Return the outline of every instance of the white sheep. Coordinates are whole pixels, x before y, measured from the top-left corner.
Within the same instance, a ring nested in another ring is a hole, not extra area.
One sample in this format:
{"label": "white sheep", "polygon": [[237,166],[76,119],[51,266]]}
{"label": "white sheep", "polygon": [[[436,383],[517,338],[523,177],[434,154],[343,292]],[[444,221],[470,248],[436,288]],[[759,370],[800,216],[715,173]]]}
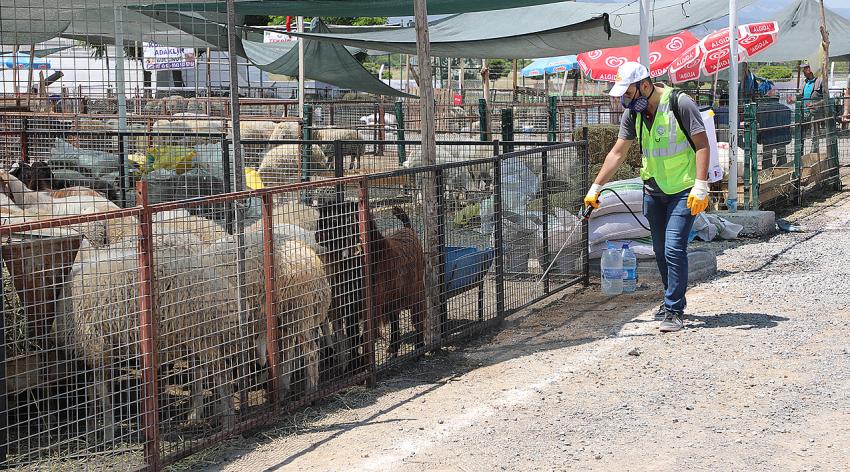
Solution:
{"label": "white sheep", "polygon": [[[121,209],[116,205],[96,192],[84,193],[75,193],[66,197],[56,198],[52,197],[49,192],[40,192],[29,189],[17,178],[5,171],[0,171],[0,186],[5,185],[9,190],[15,204],[24,214],[18,216],[41,220],[56,217],[98,213]],[[95,247],[116,242],[122,239],[137,226],[137,220],[132,217],[105,219],[84,224],[71,225],[71,228],[83,234]]]}
{"label": "white sheep", "polygon": [[[211,371],[219,400],[218,414],[226,426],[233,424],[234,412],[227,361],[237,351],[238,329],[238,309],[235,292],[225,278],[209,264],[209,258],[203,258],[189,248],[193,245],[190,238],[169,235],[155,238],[153,260],[153,313],[157,316],[158,334],[154,345],[158,358],[158,367],[180,361],[188,361],[192,375],[189,422],[201,420],[203,412],[203,378]],[[124,243],[98,250],[73,265],[58,301],[53,331],[58,343],[95,371],[95,384],[92,388],[103,409],[104,441],[111,442],[115,436],[110,395],[113,371],[117,366],[140,356],[140,339],[139,272],[136,242],[128,240]]]}
{"label": "white sheep", "polygon": [[[258,169],[262,181],[265,186],[281,185],[300,181],[302,169],[302,161],[301,146],[297,144],[284,144],[273,147],[266,152]],[[309,175],[328,175],[325,157],[320,147],[312,144],[308,165]]]}
{"label": "white sheep", "polygon": [[262,157],[268,146],[267,142],[270,138],[275,129],[276,125],[274,121],[243,121],[240,121],[240,139],[244,141],[255,141],[253,142],[243,142],[246,166],[256,168],[262,160]]}
{"label": "white sheep", "polygon": [[220,239],[227,236],[226,230],[220,225],[215,222],[202,217],[193,215],[184,209],[177,209],[164,212],[154,213],[152,217],[152,224],[154,235],[177,234],[188,234],[198,239],[200,243],[206,245],[211,244]]}
{"label": "white sheep", "polygon": [[[457,193],[462,197],[468,191],[484,190],[491,179],[491,170],[494,164],[486,163],[445,169],[443,174],[446,190],[452,193]],[[450,163],[466,162],[471,160],[491,157],[493,153],[491,146],[485,144],[478,146],[437,146],[435,164],[440,165]],[[408,149],[407,159],[402,165],[407,168],[413,168],[422,166],[421,150],[417,148]],[[417,189],[422,190],[424,174],[419,173],[416,177]]]}
{"label": "white sheep", "polygon": [[302,135],[300,123],[293,121],[284,121],[276,123],[276,124],[268,140],[276,141],[274,140],[294,140],[301,139]]}
{"label": "white sheep", "polygon": [[[290,387],[290,377],[297,368],[295,350],[298,346],[305,359],[307,393],[313,392],[317,389],[319,378],[319,364],[318,329],[321,328],[326,339],[330,340],[331,333],[327,317],[332,298],[331,288],[327,279],[323,264],[311,247],[299,240],[296,234],[275,225],[273,232],[274,257],[275,313],[278,318],[283,359],[283,388],[288,391]],[[265,284],[263,237],[262,226],[256,226],[245,232],[245,289],[250,306],[255,307],[250,318],[254,324],[253,332],[258,334],[255,340],[257,358],[261,366],[265,366],[268,354],[265,324],[266,317],[265,300],[266,289]],[[234,237],[229,237],[219,241],[206,252],[229,261],[223,268],[228,274],[232,284],[236,285],[235,265],[237,252]]]}
{"label": "white sheep", "polygon": [[[356,159],[356,167],[360,169],[360,158],[365,152],[365,145],[361,142],[362,138],[356,130],[337,128],[324,128],[314,130],[312,138],[319,141],[332,141],[336,140],[353,141],[359,142],[347,142],[342,144],[342,156],[350,156],[349,169],[354,169]],[[328,158],[329,165],[333,162],[334,154],[334,144],[322,144],[322,150]]]}

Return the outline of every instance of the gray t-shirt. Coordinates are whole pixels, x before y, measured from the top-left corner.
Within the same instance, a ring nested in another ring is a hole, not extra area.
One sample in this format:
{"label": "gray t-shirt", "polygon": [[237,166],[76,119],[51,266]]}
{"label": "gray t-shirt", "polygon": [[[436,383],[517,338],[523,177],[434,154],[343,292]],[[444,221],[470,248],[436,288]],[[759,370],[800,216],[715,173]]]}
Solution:
{"label": "gray t-shirt", "polygon": [[[679,109],[682,122],[685,127],[684,132],[690,136],[700,133],[705,132],[705,126],[698,107],[691,97],[683,93],[679,93]],[[618,137],[621,139],[632,141],[637,139],[635,121],[630,110],[625,110],[621,119],[620,127]],[[653,178],[651,178],[645,182],[645,189],[648,194],[655,195],[664,194]],[[645,133],[651,129],[651,120],[644,115],[643,124],[645,128]]]}

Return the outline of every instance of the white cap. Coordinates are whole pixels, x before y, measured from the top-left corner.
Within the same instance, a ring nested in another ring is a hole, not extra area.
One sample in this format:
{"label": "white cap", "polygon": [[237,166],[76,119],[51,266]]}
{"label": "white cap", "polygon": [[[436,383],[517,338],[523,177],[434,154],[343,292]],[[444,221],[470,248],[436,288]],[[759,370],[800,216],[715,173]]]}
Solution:
{"label": "white cap", "polygon": [[609,92],[609,95],[615,97],[620,97],[624,95],[630,85],[639,81],[650,77],[649,72],[645,66],[637,62],[627,62],[619,67],[617,74],[615,77],[615,84]]}

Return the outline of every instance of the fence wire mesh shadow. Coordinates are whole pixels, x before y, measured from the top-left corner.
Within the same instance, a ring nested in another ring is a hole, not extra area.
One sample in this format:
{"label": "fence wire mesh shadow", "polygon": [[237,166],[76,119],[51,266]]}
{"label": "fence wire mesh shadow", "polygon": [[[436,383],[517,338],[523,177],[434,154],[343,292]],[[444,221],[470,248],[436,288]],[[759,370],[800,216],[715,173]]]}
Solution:
{"label": "fence wire mesh shadow", "polygon": [[[7,403],[1,426],[4,465],[22,468],[160,468],[275,416],[366,380],[398,363],[485,329],[512,311],[586,278],[586,231],[573,216],[587,181],[586,142],[560,144],[483,157],[499,143],[440,143],[460,156],[436,166],[421,166],[381,173],[319,180],[171,202],[151,203],[151,181],[136,181],[133,208],[121,209],[98,193],[59,197],[36,193],[7,171],[2,171],[4,224],[1,228],[3,265],[2,385]],[[439,247],[434,252],[425,247],[421,191],[428,175],[437,180]],[[426,257],[436,258],[440,302],[433,315],[426,309],[424,275]],[[405,152],[416,154],[419,143],[402,143]]]}

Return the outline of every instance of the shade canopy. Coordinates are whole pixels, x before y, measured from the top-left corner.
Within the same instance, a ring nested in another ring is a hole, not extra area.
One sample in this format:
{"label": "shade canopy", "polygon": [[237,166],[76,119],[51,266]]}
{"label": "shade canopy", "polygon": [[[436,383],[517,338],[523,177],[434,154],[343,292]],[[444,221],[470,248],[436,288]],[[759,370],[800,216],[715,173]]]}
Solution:
{"label": "shade canopy", "polygon": [[578,68],[578,64],[575,55],[563,56],[536,59],[530,64],[521,69],[521,75],[524,77],[541,77],[547,75],[557,74]]}
{"label": "shade canopy", "polygon": [[[304,73],[307,78],[334,85],[338,87],[381,95],[404,97],[411,96],[389,86],[372,75],[360,64],[344,46],[305,39],[304,44]],[[297,42],[273,43],[262,43],[242,40],[242,45],[249,60],[260,69],[270,73],[292,76],[297,76],[299,69],[299,58]],[[319,21],[316,31],[327,32],[327,27]]]}
{"label": "shade canopy", "polygon": [[[551,4],[454,15],[431,23],[429,30],[432,55],[441,57],[506,58],[548,57],[575,54],[605,47],[629,46],[638,43],[640,31],[638,2],[620,3],[590,3],[563,2]],[[727,0],[690,0],[684,3],[680,0],[655,0],[649,29],[651,36],[658,38],[728,15]],[[366,49],[412,54],[416,54],[416,34],[414,28],[401,28],[396,30],[356,34],[326,34],[304,33],[304,36]],[[739,0],[739,7],[743,8],[756,0]]]}
{"label": "shade canopy", "polygon": [[[766,62],[780,62],[796,60],[809,60],[814,68],[820,68],[819,58],[821,45],[820,24],[820,2],[816,0],[798,0],[771,19],[778,23],[780,31],[775,44],[771,48],[760,55],[758,60]],[[826,25],[829,32],[830,46],[829,50],[830,58],[838,60],[845,60],[850,59],[850,20],[826,8],[825,11]]]}

